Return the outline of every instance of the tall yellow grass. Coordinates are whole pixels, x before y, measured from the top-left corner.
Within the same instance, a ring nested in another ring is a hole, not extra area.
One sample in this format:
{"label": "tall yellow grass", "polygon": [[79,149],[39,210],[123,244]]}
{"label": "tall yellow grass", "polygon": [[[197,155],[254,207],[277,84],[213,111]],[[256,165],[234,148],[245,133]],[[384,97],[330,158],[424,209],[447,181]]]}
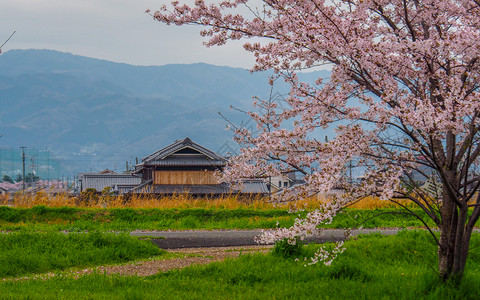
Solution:
{"label": "tall yellow grass", "polygon": [[[392,208],[398,208],[401,207],[397,204],[391,201],[387,200],[381,200],[380,198],[376,197],[366,197],[348,206],[349,208],[360,209],[371,209]],[[398,202],[403,205],[407,206],[411,206],[412,202],[410,200],[404,199],[406,200],[396,200],[396,202]]]}
{"label": "tall yellow grass", "polygon": [[43,192],[39,192],[35,194],[24,194],[18,193],[11,196],[4,196],[0,197],[0,205],[8,205],[16,207],[29,208],[40,205],[44,205],[50,207],[71,207],[94,208],[159,208],[163,209],[172,208],[194,208],[217,209],[236,209],[240,208],[261,209],[272,209],[276,207],[265,198],[241,198],[234,196],[229,196],[218,198],[197,198],[182,194],[166,197],[158,197],[150,195],[117,196],[103,195],[90,195],[90,197],[72,196],[64,194],[59,194],[53,195]]}
{"label": "tall yellow grass", "polygon": [[[304,209],[311,210],[319,207],[325,200],[315,197],[308,198],[294,202],[276,203],[269,201],[268,197],[245,198],[234,195],[217,198],[197,198],[184,194],[162,197],[151,195],[134,195],[128,196],[94,195],[73,196],[65,194],[57,194],[53,195],[45,192],[38,192],[34,194],[30,193],[23,194],[19,193],[12,195],[0,196],[0,205],[10,205],[16,207],[30,208],[34,206],[43,205],[50,207],[71,207],[94,208],[158,208],[162,209],[179,208],[183,209],[192,208],[217,209],[237,209],[241,208],[248,209]],[[398,207],[397,204],[374,197],[368,197],[348,206],[349,208],[362,209],[393,208]],[[400,201],[402,204],[409,205],[409,200]]]}

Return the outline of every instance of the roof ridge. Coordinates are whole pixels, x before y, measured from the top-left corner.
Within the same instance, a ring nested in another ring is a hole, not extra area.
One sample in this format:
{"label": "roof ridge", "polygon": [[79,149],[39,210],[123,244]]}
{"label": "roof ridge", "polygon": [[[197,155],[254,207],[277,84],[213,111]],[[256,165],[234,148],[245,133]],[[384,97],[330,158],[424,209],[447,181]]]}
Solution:
{"label": "roof ridge", "polygon": [[186,137],[186,138],[181,140],[177,140],[170,145],[158,150],[142,159],[142,163],[147,163],[157,159],[163,159],[185,148],[189,147],[203,154],[213,160],[227,161],[225,158],[206,148],[192,141],[190,138]]}

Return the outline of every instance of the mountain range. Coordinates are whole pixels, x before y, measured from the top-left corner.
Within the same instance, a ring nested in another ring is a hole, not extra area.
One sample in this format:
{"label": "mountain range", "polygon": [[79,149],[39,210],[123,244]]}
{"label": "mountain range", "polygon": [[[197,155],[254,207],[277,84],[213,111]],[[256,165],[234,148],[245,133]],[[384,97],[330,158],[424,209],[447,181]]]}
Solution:
{"label": "mountain range", "polygon": [[[136,157],[140,158],[170,144],[178,139],[189,137],[196,142],[221,154],[228,151],[235,151],[236,147],[230,131],[225,130],[227,122],[218,112],[234,123],[247,122],[249,117],[229,108],[233,106],[249,110],[253,95],[267,100],[271,92],[268,83],[269,73],[252,73],[244,69],[216,66],[205,64],[176,64],[161,66],[136,66],[91,58],[50,50],[11,50],[0,55],[0,147],[17,148],[21,146],[40,148],[47,148],[63,160],[66,171],[70,174],[85,171],[98,171],[105,168],[123,170],[127,161],[132,164]],[[275,83],[275,95],[285,94],[288,90],[286,83]],[[313,79],[319,76],[329,77],[327,72],[304,75]]]}

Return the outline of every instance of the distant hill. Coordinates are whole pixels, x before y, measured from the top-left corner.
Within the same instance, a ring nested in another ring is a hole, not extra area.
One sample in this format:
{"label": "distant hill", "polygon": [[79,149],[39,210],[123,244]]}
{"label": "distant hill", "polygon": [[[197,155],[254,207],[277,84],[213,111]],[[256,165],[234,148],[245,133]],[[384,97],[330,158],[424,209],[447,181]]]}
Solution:
{"label": "distant hill", "polygon": [[95,82],[111,83],[137,96],[151,96],[170,97],[179,96],[193,98],[203,94],[234,94],[238,97],[249,97],[266,91],[266,74],[258,73],[252,74],[248,71],[240,68],[220,67],[201,63],[195,64],[176,64],[161,66],[137,66],[84,57],[76,55],[49,50],[12,50],[0,55],[0,74],[8,77],[28,74],[47,73],[63,75],[68,75]]}
{"label": "distant hill", "polygon": [[[187,137],[215,151],[225,151],[234,146],[230,132],[225,130],[226,122],[218,115],[219,111],[236,122],[245,121],[247,117],[228,109],[232,105],[245,109],[249,107],[252,95],[267,98],[270,92],[266,73],[251,73],[247,70],[203,64],[152,66],[135,66],[79,56],[50,50],[11,50],[0,55],[0,135],[0,147],[28,147],[47,148],[62,157],[70,175],[80,171],[99,170],[105,168],[123,170],[126,161],[146,155],[181,138]],[[274,86],[280,94],[288,91],[286,85],[279,84]],[[319,76],[329,76],[327,71]]]}

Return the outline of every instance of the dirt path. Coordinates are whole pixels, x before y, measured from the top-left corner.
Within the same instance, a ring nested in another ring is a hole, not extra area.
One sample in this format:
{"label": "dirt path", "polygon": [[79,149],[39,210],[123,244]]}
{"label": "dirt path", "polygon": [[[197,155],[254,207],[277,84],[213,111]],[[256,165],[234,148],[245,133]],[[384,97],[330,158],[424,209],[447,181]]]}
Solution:
{"label": "dirt path", "polygon": [[112,274],[140,276],[147,276],[156,274],[160,272],[165,272],[172,269],[179,269],[193,265],[200,265],[237,257],[241,254],[252,253],[264,253],[269,252],[272,246],[257,245],[255,246],[212,247],[204,248],[192,248],[172,249],[166,250],[169,252],[179,254],[180,257],[171,259],[159,260],[138,261],[133,263],[128,263],[120,265],[92,267],[77,271],[68,270],[58,273],[46,273],[14,278],[4,278],[0,280],[4,282],[9,281],[39,280],[45,280],[57,276],[63,276],[77,278],[83,275],[96,272],[110,275]]}
{"label": "dirt path", "polygon": [[256,253],[260,252],[265,253],[269,251],[271,247],[263,245],[261,246],[247,246],[225,247],[193,248],[171,249],[167,252],[178,253],[184,255],[184,257],[165,260],[151,261],[142,261],[131,264],[112,266],[104,266],[91,269],[100,272],[104,272],[107,274],[133,275],[142,276],[146,276],[153,275],[160,272],[164,272],[173,269],[180,269],[192,265],[206,264],[217,261],[222,261],[228,258],[237,257],[241,254],[250,253]]}

